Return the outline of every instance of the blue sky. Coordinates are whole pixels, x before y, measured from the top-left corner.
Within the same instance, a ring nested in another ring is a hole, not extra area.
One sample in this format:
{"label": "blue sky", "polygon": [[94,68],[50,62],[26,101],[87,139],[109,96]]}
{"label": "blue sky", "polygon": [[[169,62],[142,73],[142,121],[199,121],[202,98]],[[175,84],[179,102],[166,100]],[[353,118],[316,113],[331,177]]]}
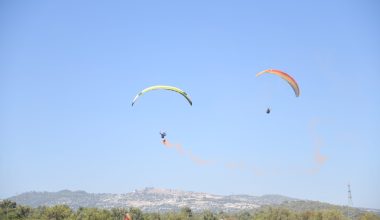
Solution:
{"label": "blue sky", "polygon": [[[380,148],[379,134],[380,128],[380,71],[380,32],[379,1],[358,1],[96,1],[1,1],[0,9],[0,197],[4,198],[27,191],[85,190],[91,192],[123,193],[148,186],[224,194],[278,194],[339,204],[347,204],[347,182],[351,183],[354,206],[380,208]],[[185,99],[179,95],[168,91],[154,91],[141,97],[133,108],[131,102],[135,95],[144,88],[155,84],[172,85],[185,90],[193,99],[193,106],[189,106]],[[288,84],[278,77],[267,75],[256,78],[254,74],[268,68],[279,69],[289,73],[297,80],[301,90],[300,98],[296,98]],[[159,130],[166,130],[170,142],[181,146],[186,154],[181,154],[174,148],[166,148],[160,143]],[[323,162],[315,161],[316,154],[327,159]],[[209,162],[205,164],[196,163],[195,157]],[[264,112],[269,105],[272,109],[271,115]]]}

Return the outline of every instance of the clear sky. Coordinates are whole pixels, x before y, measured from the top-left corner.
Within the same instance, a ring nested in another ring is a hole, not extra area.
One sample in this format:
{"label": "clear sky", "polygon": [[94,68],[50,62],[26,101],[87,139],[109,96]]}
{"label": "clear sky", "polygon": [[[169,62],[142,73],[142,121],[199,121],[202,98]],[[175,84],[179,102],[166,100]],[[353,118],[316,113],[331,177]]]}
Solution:
{"label": "clear sky", "polygon": [[[380,2],[375,0],[347,1],[165,1],[0,1],[0,199],[28,191],[84,190],[90,192],[126,193],[144,187],[156,187],[224,194],[279,194],[304,199],[316,200],[338,204],[347,204],[347,183],[351,184],[354,206],[380,208],[380,71]],[[142,96],[132,108],[131,101],[137,93],[146,87],[157,84],[170,85],[184,89],[192,97],[193,107],[180,95],[166,91],[153,91]],[[254,74],[268,68],[280,69],[292,75],[297,81],[301,90],[301,96],[296,98],[290,86],[280,78],[272,75],[264,75],[256,78]],[[173,147],[169,148],[162,145],[159,130],[165,130]],[[273,111],[269,114],[264,113],[269,105]]]}

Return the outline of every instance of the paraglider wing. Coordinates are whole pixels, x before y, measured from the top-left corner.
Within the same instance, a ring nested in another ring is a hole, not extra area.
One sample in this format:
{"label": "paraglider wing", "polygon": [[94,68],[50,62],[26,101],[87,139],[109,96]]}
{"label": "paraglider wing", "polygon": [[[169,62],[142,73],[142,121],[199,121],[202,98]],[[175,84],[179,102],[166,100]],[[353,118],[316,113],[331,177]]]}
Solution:
{"label": "paraglider wing", "polygon": [[265,73],[270,73],[276,75],[280,77],[289,83],[289,84],[293,89],[297,98],[300,94],[300,90],[296,81],[291,76],[284,72],[279,70],[270,69],[266,69],[268,70],[265,70],[256,74],[256,78],[257,77]]}
{"label": "paraglider wing", "polygon": [[192,102],[190,98],[187,93],[180,89],[176,87],[163,85],[155,85],[157,86],[153,86],[146,88],[136,95],[133,101],[132,102],[132,106],[133,106],[135,102],[136,102],[138,98],[147,92],[152,90],[156,90],[160,89],[173,91],[178,93],[182,95],[182,96],[186,98],[190,105],[192,105]]}

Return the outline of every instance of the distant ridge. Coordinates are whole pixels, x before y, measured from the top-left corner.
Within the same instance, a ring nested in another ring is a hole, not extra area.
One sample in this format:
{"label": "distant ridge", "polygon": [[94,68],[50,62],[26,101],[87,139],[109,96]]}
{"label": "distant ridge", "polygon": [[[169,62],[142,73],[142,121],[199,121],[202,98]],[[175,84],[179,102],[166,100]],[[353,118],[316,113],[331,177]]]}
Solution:
{"label": "distant ridge", "polygon": [[88,193],[84,191],[76,191],[64,190],[56,192],[29,192],[8,198],[16,203],[33,207],[44,206],[53,206],[59,204],[65,204],[74,209],[81,207],[113,208],[124,207],[136,207],[148,212],[158,212],[175,211],[185,206],[189,207],[194,211],[210,210],[217,211],[237,211],[257,208],[266,205],[280,204],[286,201],[297,201],[297,199],[278,195],[251,196],[249,195],[234,195],[224,196],[205,193],[193,192],[169,189],[154,188],[150,187],[123,194],[99,193]]}
{"label": "distant ridge", "polygon": [[[65,204],[74,209],[81,207],[94,207],[103,209],[136,207],[145,212],[160,212],[177,211],[183,207],[190,207],[193,211],[198,212],[206,210],[214,211],[235,212],[246,210],[251,210],[266,206],[284,207],[298,211],[315,210],[319,210],[331,208],[346,210],[346,207],[333,205],[319,202],[302,200],[279,195],[265,195],[261,196],[241,195],[232,195],[224,196],[205,193],[185,191],[169,189],[154,188],[150,187],[123,194],[99,193],[88,193],[84,191],[76,191],[64,190],[56,192],[27,192],[7,199],[14,201],[19,204],[33,207],[44,206],[52,206],[60,204]],[[357,212],[363,211],[368,209],[353,209]],[[376,212],[377,210],[371,210]]]}

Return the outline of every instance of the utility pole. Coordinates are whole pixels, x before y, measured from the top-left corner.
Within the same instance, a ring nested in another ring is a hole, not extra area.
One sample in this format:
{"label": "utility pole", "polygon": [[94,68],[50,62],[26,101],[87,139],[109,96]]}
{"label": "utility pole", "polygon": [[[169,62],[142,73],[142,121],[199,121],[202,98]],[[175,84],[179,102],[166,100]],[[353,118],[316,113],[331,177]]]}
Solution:
{"label": "utility pole", "polygon": [[350,184],[349,182],[348,185],[348,198],[347,213],[347,217],[350,218],[351,218],[350,215],[350,206],[351,208],[353,204],[352,199]]}

